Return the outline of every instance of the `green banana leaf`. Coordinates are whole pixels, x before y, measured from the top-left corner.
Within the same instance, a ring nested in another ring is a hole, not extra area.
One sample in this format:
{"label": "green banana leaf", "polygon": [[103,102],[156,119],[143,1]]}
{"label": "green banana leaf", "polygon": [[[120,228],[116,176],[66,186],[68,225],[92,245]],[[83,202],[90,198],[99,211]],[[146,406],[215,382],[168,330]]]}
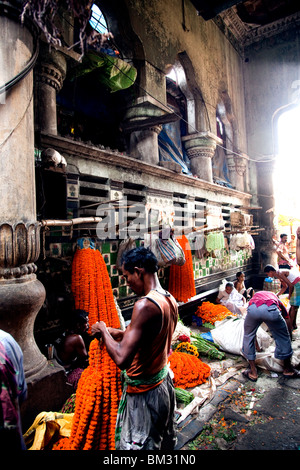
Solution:
{"label": "green banana leaf", "polygon": [[116,57],[94,52],[88,52],[83,58],[81,63],[70,72],[70,76],[71,80],[85,75],[93,71],[95,72],[100,83],[104,84],[106,86],[113,92],[128,88],[135,82],[137,75],[137,70],[132,66],[126,62]]}

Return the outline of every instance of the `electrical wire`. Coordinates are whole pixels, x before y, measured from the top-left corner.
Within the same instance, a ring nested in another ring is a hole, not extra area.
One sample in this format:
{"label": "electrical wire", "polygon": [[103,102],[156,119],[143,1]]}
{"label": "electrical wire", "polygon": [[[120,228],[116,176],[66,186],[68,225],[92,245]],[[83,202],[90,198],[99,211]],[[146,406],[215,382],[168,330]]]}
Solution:
{"label": "electrical wire", "polygon": [[[147,95],[151,97],[151,98],[174,114],[197,133],[201,133],[201,131],[196,128],[179,114],[174,111],[174,110],[154,96],[139,84],[136,84],[135,80],[130,77],[120,68],[119,68],[117,64],[111,60],[109,56],[107,58],[110,63],[116,68],[128,79]],[[256,155],[264,160],[259,160],[256,158],[252,158],[247,154],[247,160],[257,163],[265,163],[272,162],[276,160],[274,157],[270,159],[265,159],[263,155]],[[245,154],[242,154],[231,149],[229,153],[239,157],[245,158]],[[207,108],[207,104],[201,94],[202,102],[205,107],[208,121],[209,121],[209,114]],[[223,150],[228,151],[228,148],[216,142],[216,146],[223,149]],[[155,65],[147,61],[151,65],[162,73],[165,73]],[[130,60],[138,60],[137,58],[133,58]],[[69,23],[71,27],[75,27],[70,23]],[[215,107],[210,104],[213,108]],[[232,144],[233,142],[229,139]],[[61,15],[63,18],[65,16]]]}
{"label": "electrical wire", "polygon": [[[36,40],[35,45],[35,49],[30,60],[29,61],[22,71],[2,86],[0,88],[0,94],[4,93],[14,86],[26,76],[33,68],[36,62],[39,52],[39,47],[38,40]],[[139,84],[136,84],[134,80],[130,77],[114,62],[108,57],[107,58],[109,62],[117,68],[121,73],[147,95],[151,97],[155,101],[167,109],[174,114],[197,133],[201,133],[201,131],[199,130],[166,104],[161,101],[144,88]],[[247,160],[252,161],[256,163],[264,163],[268,162],[275,161],[275,158],[267,160],[258,160],[254,158],[250,158],[247,154]],[[242,154],[233,150],[230,150],[230,153],[239,157],[245,158],[245,155]],[[228,151],[227,147],[224,146],[216,142],[216,146],[224,150]],[[206,107],[206,101],[202,98],[204,106]],[[73,28],[75,27],[69,23]],[[206,109],[207,115],[208,117],[208,112]]]}
{"label": "electrical wire", "polygon": [[[203,132],[199,130],[182,117],[181,115],[175,112],[173,108],[170,107],[164,103],[154,96],[144,88],[140,85],[135,83],[135,81],[125,73],[122,69],[118,67],[116,63],[110,60],[109,55],[107,58],[109,62],[110,62],[124,75],[134,84],[138,86],[140,90],[141,90],[161,105],[166,108],[178,117],[197,133]],[[262,160],[258,160],[254,158],[250,158],[247,154],[247,159],[248,161],[252,161],[256,163],[265,163],[269,162],[277,160],[274,158],[267,160],[266,159]],[[230,150],[230,153],[235,155],[239,157],[245,158],[245,155],[239,153],[232,150]],[[223,149],[228,151],[227,147],[223,146],[220,144],[216,142],[216,146]]]}
{"label": "electrical wire", "polygon": [[[32,55],[29,61],[23,69],[17,75],[0,87],[0,95],[16,85],[18,83],[30,73],[34,66],[38,57],[39,51],[39,43],[37,37],[34,37],[34,50]],[[2,1],[1,3],[0,1],[1,13],[14,12],[13,16],[17,15],[16,14],[15,9],[11,7],[8,9],[8,5],[4,5]],[[33,26],[32,21],[30,26]]]}

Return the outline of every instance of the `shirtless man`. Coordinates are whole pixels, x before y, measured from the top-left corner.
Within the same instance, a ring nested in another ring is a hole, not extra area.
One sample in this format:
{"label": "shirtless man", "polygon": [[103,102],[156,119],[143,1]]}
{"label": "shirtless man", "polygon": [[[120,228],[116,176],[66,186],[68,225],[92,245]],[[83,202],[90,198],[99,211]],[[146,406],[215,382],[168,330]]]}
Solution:
{"label": "shirtless man", "polygon": [[156,258],[150,250],[142,247],[125,252],[122,259],[122,270],[129,286],[140,298],[134,305],[130,324],[125,331],[117,330],[106,326],[102,321],[92,325],[92,334],[100,335],[111,357],[120,369],[125,370],[125,385],[121,402],[126,404],[118,414],[116,429],[116,450],[173,450],[176,440],[174,422],[175,397],[173,383],[168,371],[167,362],[170,349],[172,336],[176,326],[178,317],[178,308],[175,299],[161,287],[157,274],[158,267]]}
{"label": "shirtless man", "polygon": [[287,235],[285,234],[281,234],[280,237],[280,241],[279,243],[277,242],[273,239],[277,246],[276,248],[276,252],[278,256],[278,267],[281,269],[285,268],[289,270],[292,265],[292,261],[289,256],[289,251],[287,243]]}

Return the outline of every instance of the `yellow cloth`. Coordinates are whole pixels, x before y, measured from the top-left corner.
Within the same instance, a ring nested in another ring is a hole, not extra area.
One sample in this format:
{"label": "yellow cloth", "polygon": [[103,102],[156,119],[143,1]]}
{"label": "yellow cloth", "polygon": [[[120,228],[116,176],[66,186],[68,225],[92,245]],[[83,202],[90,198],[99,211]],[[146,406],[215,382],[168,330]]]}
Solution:
{"label": "yellow cloth", "polygon": [[49,412],[41,412],[36,417],[32,425],[23,436],[28,450],[42,450],[51,443],[52,438],[54,444],[58,437],[69,437],[71,432],[71,427],[74,413],[66,414],[67,413]]}

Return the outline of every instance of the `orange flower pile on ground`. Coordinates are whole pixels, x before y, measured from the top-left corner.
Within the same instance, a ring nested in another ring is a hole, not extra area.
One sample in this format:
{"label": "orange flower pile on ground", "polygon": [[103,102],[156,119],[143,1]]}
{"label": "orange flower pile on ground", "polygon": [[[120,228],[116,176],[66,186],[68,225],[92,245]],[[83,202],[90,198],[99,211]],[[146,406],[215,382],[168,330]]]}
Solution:
{"label": "orange flower pile on ground", "polygon": [[207,364],[203,362],[197,357],[191,354],[183,352],[179,352],[175,351],[169,357],[170,367],[174,374],[173,382],[175,387],[179,387],[183,389],[191,388],[206,382],[206,379],[210,376],[211,368]]}
{"label": "orange flower pile on ground", "polygon": [[186,261],[183,266],[175,265],[171,265],[170,270],[168,290],[174,297],[178,302],[186,302],[192,297],[196,295],[196,291],[195,286],[193,269],[191,248],[188,240],[186,236],[182,234],[182,236],[176,238],[178,242],[182,248],[184,252]]}
{"label": "orange flower pile on ground", "polygon": [[[120,371],[110,357],[104,345],[95,338],[90,344],[89,355],[89,365],[83,372],[79,381],[76,394],[75,408],[70,438],[61,440],[53,448],[57,450],[115,450],[115,427],[118,407],[122,392],[121,387]],[[85,248],[76,250],[73,262],[72,271],[72,287],[76,309],[83,309],[88,312],[90,325],[101,320],[108,326],[119,328],[120,323],[105,262],[100,252],[91,248]]]}
{"label": "orange flower pile on ground", "polygon": [[206,301],[201,304],[197,309],[195,313],[198,317],[202,318],[203,322],[208,323],[214,324],[217,321],[221,321],[223,320],[230,315],[231,316],[236,316],[224,306],[220,304],[214,304],[208,301]]}

